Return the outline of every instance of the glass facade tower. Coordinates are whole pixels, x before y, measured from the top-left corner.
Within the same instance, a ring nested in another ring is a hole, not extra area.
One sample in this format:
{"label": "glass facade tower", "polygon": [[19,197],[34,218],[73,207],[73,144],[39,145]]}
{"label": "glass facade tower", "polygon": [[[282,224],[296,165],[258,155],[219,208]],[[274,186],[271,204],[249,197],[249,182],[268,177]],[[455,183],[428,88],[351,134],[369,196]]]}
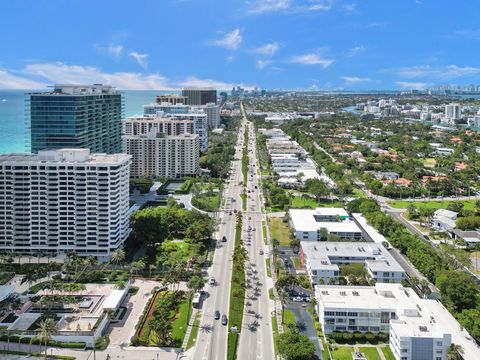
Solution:
{"label": "glass facade tower", "polygon": [[120,153],[122,149],[122,123],[123,101],[122,93],[115,90],[110,86],[98,85],[87,86],[71,85],[55,85],[53,91],[41,93],[29,93],[30,113],[29,119],[31,152],[36,153],[41,150],[65,148],[88,148],[93,153]]}

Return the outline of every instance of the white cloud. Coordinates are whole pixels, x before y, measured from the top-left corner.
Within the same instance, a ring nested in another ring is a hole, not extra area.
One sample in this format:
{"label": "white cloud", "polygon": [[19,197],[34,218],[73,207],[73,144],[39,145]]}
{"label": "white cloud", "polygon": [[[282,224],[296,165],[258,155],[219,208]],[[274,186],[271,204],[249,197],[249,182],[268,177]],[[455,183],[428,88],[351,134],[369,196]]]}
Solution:
{"label": "white cloud", "polygon": [[344,10],[349,13],[356,13],[357,11],[357,4],[353,3],[349,4],[345,4],[343,7]]}
{"label": "white cloud", "polygon": [[400,81],[395,83],[403,89],[411,89],[418,90],[422,90],[428,87],[428,84],[423,82],[408,82]]}
{"label": "white cloud", "polygon": [[4,70],[0,70],[0,89],[40,89],[45,87],[45,84],[30,79],[15,75],[9,72]]}
{"label": "white cloud", "polygon": [[445,80],[471,76],[480,74],[480,67],[465,66],[451,65],[439,67],[433,67],[429,65],[418,65],[420,66],[406,67],[398,69],[393,70],[397,75],[408,78],[433,78]]}
{"label": "white cloud", "polygon": [[148,89],[154,90],[161,89],[171,89],[166,78],[156,73],[146,74],[131,72],[114,72],[112,73],[104,72],[97,68],[90,66],[69,65],[59,62],[54,63],[32,64],[27,65],[23,72],[27,75],[41,79],[47,83],[61,83],[84,84],[101,83],[111,85],[123,89],[141,90]]}
{"label": "white cloud", "polygon": [[268,43],[264,45],[258,47],[253,50],[253,52],[257,54],[266,56],[271,57],[279,50],[280,46],[278,43],[274,42],[275,43]]}
{"label": "white cloud", "polygon": [[331,10],[334,4],[335,0],[309,0],[305,1],[295,0],[253,0],[251,1],[247,1],[248,11],[249,14],[261,14],[275,12],[299,13],[310,12],[327,11]]}
{"label": "white cloud", "polygon": [[222,47],[231,50],[237,50],[240,45],[242,41],[242,37],[240,29],[237,28],[226,34],[221,38],[210,42],[211,45]]}
{"label": "white cloud", "polygon": [[260,14],[265,13],[285,10],[289,9],[292,3],[291,0],[256,0],[248,3],[250,6],[249,13],[254,14]]}
{"label": "white cloud", "polygon": [[457,37],[468,39],[476,40],[480,40],[480,28],[470,28],[466,29],[462,29],[458,30],[453,33],[454,36]]}
{"label": "white cloud", "polygon": [[322,58],[318,55],[313,53],[309,54],[308,54],[293,56],[290,60],[291,63],[295,63],[307,65],[319,65],[324,69],[330,66],[334,61],[335,60],[330,59],[326,59]]}
{"label": "white cloud", "polygon": [[305,7],[300,8],[300,9],[304,9],[308,11],[327,11],[331,10],[333,6],[334,0],[310,0],[311,4]]}
{"label": "white cloud", "polygon": [[98,51],[102,53],[106,53],[116,59],[120,58],[124,48],[123,45],[111,43],[106,46],[105,47],[98,44],[93,45]]}
{"label": "white cloud", "polygon": [[261,70],[263,69],[272,63],[272,61],[270,60],[257,60],[256,63],[257,68]]}
{"label": "white cloud", "polygon": [[357,83],[370,81],[371,79],[366,77],[348,76],[342,76],[341,79],[350,84],[354,84]]}
{"label": "white cloud", "polygon": [[230,89],[235,86],[240,85],[246,89],[253,89],[255,86],[248,86],[240,84],[231,83],[213,80],[211,79],[200,79],[194,76],[192,76],[176,84],[181,87],[210,87],[215,88],[221,90],[226,90]]}
{"label": "white cloud", "polygon": [[147,54],[142,54],[135,51],[133,51],[128,54],[143,68],[146,69],[148,66],[148,61],[149,55]]}
{"label": "white cloud", "polygon": [[351,48],[346,51],[345,55],[348,57],[352,57],[366,50],[366,47],[362,45],[360,45]]}
{"label": "white cloud", "polygon": [[363,27],[367,29],[374,28],[382,28],[386,27],[387,23],[385,22],[372,22],[374,23],[369,23],[363,26]]}

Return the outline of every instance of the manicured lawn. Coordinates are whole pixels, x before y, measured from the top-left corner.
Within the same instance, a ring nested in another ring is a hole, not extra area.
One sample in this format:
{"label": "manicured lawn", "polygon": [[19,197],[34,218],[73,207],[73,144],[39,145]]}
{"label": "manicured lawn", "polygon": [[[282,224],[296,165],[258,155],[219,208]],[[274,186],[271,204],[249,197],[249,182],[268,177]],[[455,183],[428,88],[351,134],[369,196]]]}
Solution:
{"label": "manicured lawn", "polygon": [[0,272],[0,285],[4,285],[6,283],[11,280],[14,275],[13,273],[6,273],[2,272],[1,274]]}
{"label": "manicured lawn", "polygon": [[460,202],[464,205],[464,209],[475,211],[475,200],[464,200],[460,201],[446,200],[440,201],[442,200],[434,201],[410,201],[398,200],[394,200],[387,203],[394,208],[407,208],[409,204],[413,203],[414,206],[419,209],[422,208],[427,208],[436,210],[441,208],[446,209],[448,205],[454,202]]}
{"label": "manicured lawn", "polygon": [[357,188],[353,188],[353,196],[357,198],[365,198],[366,196],[365,194],[361,189]]}
{"label": "manicured lawn", "polygon": [[268,293],[269,291],[269,298],[270,300],[274,300],[274,293],[273,288],[269,288]]}
{"label": "manicured lawn", "polygon": [[341,201],[333,200],[322,200],[318,203],[317,207],[321,207],[320,208],[324,207],[328,207],[343,208],[344,206],[342,202]]}
{"label": "manicured lawn", "polygon": [[437,162],[434,158],[427,158],[425,159],[424,160],[424,164],[423,162],[424,167],[433,168],[434,168]]}
{"label": "manicured lawn", "polygon": [[352,358],[353,347],[340,347],[336,349],[332,352],[332,354],[333,360],[351,360]]}
{"label": "manicured lawn", "polygon": [[[175,347],[180,347],[184,338],[187,326],[187,318],[191,312],[191,305],[188,298],[182,296],[178,301],[176,307],[171,309],[170,320],[172,323],[172,328],[171,333],[174,344]],[[158,292],[153,299],[153,303],[148,313],[147,318],[140,329],[138,335],[143,346],[158,346],[158,337],[156,333],[150,329],[150,320],[154,318],[153,314],[158,304],[167,293],[165,292]]]}
{"label": "manicured lawn", "polygon": [[395,358],[389,346],[386,346],[381,348],[384,355],[386,359],[387,360],[395,360]]}
{"label": "manicured lawn", "polygon": [[299,257],[297,256],[292,256],[291,259],[294,265],[295,269],[300,269],[301,267],[301,261]]}
{"label": "manicured lawn", "polygon": [[[183,299],[178,306],[176,317],[172,324],[172,336],[175,342],[179,346],[181,346],[186,332],[188,319],[187,317],[191,314],[191,305],[189,299]],[[190,307],[190,312],[189,310]]]}
{"label": "manicured lawn", "polygon": [[271,218],[268,220],[269,226],[271,239],[277,239],[281,246],[290,246],[291,234],[288,224],[283,222],[281,218]]}
{"label": "manicured lawn", "polygon": [[330,357],[327,346],[328,346],[324,340],[325,339],[321,338],[322,346],[323,346],[322,353],[322,359],[327,360],[329,360]]}
{"label": "manicured lawn", "polygon": [[274,351],[277,356],[278,353],[278,346],[277,342],[278,338],[278,329],[277,318],[274,314],[271,318],[272,326],[274,347]]}
{"label": "manicured lawn", "polygon": [[267,230],[266,226],[265,221],[262,221],[262,232],[263,240],[266,246],[267,244],[268,246],[267,234]]}
{"label": "manicured lawn", "polygon": [[187,350],[194,346],[198,333],[200,325],[200,318],[201,320],[200,312],[197,312],[192,328],[187,344],[186,350],[187,348]]}
{"label": "manicured lawn", "polygon": [[271,273],[270,262],[270,258],[267,258],[266,261],[266,267],[267,275],[268,277],[272,277]]}
{"label": "manicured lawn", "polygon": [[291,327],[295,328],[296,326],[296,321],[294,313],[290,310],[288,309],[284,309],[283,318],[283,326],[287,329]]}
{"label": "manicured lawn", "polygon": [[359,350],[360,352],[365,353],[366,356],[368,360],[381,360],[381,358],[377,350],[377,348],[373,347],[360,347]]}
{"label": "manicured lawn", "polygon": [[309,198],[311,197],[304,198],[300,196],[295,196],[291,198],[291,207],[294,208],[308,208],[313,209],[317,207],[317,201],[313,198]]}
{"label": "manicured lawn", "polygon": [[202,210],[210,212],[214,212],[214,211],[218,210],[219,205],[220,201],[220,193],[218,192],[214,192],[211,197],[207,194],[209,193],[204,193],[200,194],[197,196],[192,197],[192,205]]}

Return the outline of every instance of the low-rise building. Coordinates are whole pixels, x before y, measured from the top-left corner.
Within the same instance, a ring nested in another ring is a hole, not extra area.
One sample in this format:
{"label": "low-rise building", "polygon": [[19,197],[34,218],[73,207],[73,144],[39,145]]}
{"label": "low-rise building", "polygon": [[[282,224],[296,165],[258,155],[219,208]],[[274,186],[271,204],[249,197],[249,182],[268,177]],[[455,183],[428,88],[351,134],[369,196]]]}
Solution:
{"label": "low-rise building", "polygon": [[301,241],[301,257],[302,265],[304,266],[312,284],[326,284],[333,283],[338,284],[340,276],[340,266],[348,264],[363,264],[367,272],[367,276],[376,282],[385,283],[399,283],[405,279],[405,271],[382,245],[373,243],[363,242],[315,242]]}
{"label": "low-rise building", "polygon": [[437,231],[449,231],[453,230],[456,226],[456,220],[459,213],[452,211],[444,209],[437,209],[434,213],[432,218],[430,222],[430,227]]}
{"label": "low-rise building", "polygon": [[352,286],[339,286],[319,285],[315,286],[315,294],[320,322],[325,333],[329,334],[335,331],[384,333],[389,333],[390,346],[396,360],[446,360],[449,348],[452,343],[459,345],[463,348],[463,359],[468,360],[477,360],[480,349],[471,337],[441,303],[435,300],[422,299],[410,288],[406,288],[399,284],[391,284],[377,283],[374,287]]}
{"label": "low-rise building", "polygon": [[322,241],[322,229],[326,229],[329,234],[335,235],[344,240],[361,240],[361,231],[355,223],[350,218],[347,212],[342,208],[317,208],[313,210],[305,209],[289,209],[290,226],[296,238],[302,241]]}

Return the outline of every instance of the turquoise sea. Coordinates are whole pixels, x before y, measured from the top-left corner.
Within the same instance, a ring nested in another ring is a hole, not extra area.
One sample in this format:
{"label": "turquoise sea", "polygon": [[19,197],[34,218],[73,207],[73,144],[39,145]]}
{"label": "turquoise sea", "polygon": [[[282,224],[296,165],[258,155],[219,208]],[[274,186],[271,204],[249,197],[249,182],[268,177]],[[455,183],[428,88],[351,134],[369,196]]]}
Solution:
{"label": "turquoise sea", "polygon": [[[0,90],[0,153],[26,152],[26,137],[30,135],[25,133],[25,93],[29,91],[21,90]],[[164,93],[172,91],[123,91],[125,102],[125,116],[130,116],[143,113],[143,105],[150,103],[155,101],[155,96]]]}

